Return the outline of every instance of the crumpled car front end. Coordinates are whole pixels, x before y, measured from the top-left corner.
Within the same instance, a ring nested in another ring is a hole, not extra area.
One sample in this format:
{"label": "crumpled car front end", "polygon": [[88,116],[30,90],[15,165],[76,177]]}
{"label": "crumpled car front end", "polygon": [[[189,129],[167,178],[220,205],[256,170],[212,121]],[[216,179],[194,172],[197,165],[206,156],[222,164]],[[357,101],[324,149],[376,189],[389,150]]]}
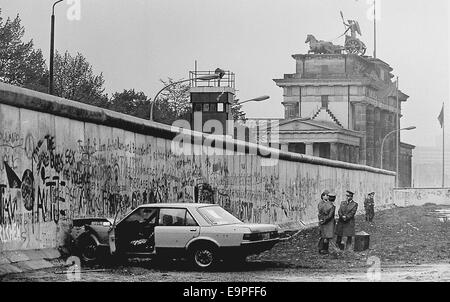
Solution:
{"label": "crumpled car front end", "polygon": [[97,245],[107,247],[109,246],[109,240],[108,235],[113,223],[112,219],[106,218],[78,218],[74,219],[70,230],[71,243],[70,249],[72,253],[76,253],[80,249],[80,245],[83,240],[86,236],[91,236],[95,238]]}

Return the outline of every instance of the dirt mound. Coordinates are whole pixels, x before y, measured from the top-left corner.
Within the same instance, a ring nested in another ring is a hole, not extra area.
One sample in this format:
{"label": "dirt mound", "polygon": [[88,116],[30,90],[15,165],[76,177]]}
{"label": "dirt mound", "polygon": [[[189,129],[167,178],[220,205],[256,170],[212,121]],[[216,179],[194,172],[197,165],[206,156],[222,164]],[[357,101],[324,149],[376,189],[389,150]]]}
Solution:
{"label": "dirt mound", "polygon": [[330,248],[330,254],[325,256],[318,254],[317,249],[319,234],[319,228],[314,228],[303,231],[294,238],[286,242],[280,243],[271,250],[250,259],[259,260],[270,260],[283,262],[294,268],[307,268],[345,271],[351,269],[365,268],[369,266],[368,257],[375,256],[381,260],[381,264],[417,264],[444,261],[450,259],[450,222],[441,221],[429,213],[444,208],[433,204],[421,207],[394,208],[376,213],[374,221],[370,223],[365,221],[363,216],[357,216],[356,221],[356,231],[364,231],[370,234],[370,250],[359,253],[351,251],[341,251],[332,244]]}

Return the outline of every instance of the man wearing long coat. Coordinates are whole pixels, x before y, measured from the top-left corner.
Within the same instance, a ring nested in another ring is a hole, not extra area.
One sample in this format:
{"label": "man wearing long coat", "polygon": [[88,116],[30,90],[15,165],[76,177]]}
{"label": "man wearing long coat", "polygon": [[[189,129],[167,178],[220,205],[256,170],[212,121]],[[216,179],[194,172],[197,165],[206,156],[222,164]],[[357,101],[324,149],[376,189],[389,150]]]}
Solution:
{"label": "man wearing long coat", "polygon": [[346,248],[350,247],[352,243],[352,237],[355,236],[355,216],[358,208],[358,204],[353,200],[354,193],[348,190],[346,195],[347,199],[341,203],[338,213],[339,218],[337,223],[336,230],[337,239],[336,242],[337,246],[342,250],[344,249],[344,245],[342,243],[342,239],[344,236],[347,237]]}
{"label": "man wearing long coat", "polygon": [[[329,192],[328,190],[324,190],[320,197],[321,197],[321,199],[318,204],[317,206],[318,208],[319,225],[320,227],[321,214],[321,210],[328,200],[328,196]],[[324,246],[324,240],[321,236],[321,234],[319,234],[319,241],[318,245],[319,253],[322,253]]]}
{"label": "man wearing long coat", "polygon": [[366,215],[365,217],[367,222],[372,222],[373,219],[375,214],[374,209],[374,197],[375,193],[374,192],[370,192],[372,193],[369,193],[364,202],[364,206]]}
{"label": "man wearing long coat", "polygon": [[333,203],[336,198],[336,194],[329,192],[327,201],[320,202],[318,208],[319,213],[318,214],[320,230],[320,236],[322,243],[319,249],[320,254],[329,254],[329,241],[334,238],[335,222],[335,207]]}

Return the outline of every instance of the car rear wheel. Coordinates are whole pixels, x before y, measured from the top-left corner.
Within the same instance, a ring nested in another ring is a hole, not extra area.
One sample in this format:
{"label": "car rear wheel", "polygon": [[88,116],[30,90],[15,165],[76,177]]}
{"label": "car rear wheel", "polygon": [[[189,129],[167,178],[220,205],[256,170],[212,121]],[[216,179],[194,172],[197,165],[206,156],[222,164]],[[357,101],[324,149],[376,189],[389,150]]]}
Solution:
{"label": "car rear wheel", "polygon": [[217,256],[216,249],[210,245],[200,245],[198,246],[193,248],[191,256],[192,263],[194,267],[198,269],[205,270],[213,268],[217,262]]}
{"label": "car rear wheel", "polygon": [[87,235],[82,237],[79,244],[80,255],[83,262],[87,263],[94,262],[98,260],[98,246],[96,241],[93,236],[94,235]]}

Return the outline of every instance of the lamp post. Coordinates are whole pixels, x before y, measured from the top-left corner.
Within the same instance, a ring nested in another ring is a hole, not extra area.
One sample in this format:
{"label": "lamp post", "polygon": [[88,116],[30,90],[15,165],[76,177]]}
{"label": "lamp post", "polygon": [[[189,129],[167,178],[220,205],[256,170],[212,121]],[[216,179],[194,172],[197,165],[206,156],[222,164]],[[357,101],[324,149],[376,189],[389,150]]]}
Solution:
{"label": "lamp post", "polygon": [[177,84],[184,83],[184,82],[200,80],[202,81],[206,81],[218,79],[223,77],[223,73],[216,73],[209,75],[201,76],[191,79],[187,79],[178,81],[170,84],[164,87],[157,93],[155,97],[151,103],[150,112],[150,120],[152,121],[154,120],[153,115],[154,109],[153,111],[154,104],[157,100],[157,99],[161,92],[168,88]]}
{"label": "lamp post", "polygon": [[[380,166],[382,170],[383,168],[383,156],[384,144],[386,140],[391,134],[405,130],[413,130],[417,128],[414,126],[409,127],[400,129],[397,130],[397,129],[390,132],[385,136],[382,142],[381,149],[381,164]],[[398,152],[396,152],[397,156],[397,161],[399,160],[398,157]],[[397,170],[397,179],[398,177],[398,169]],[[398,167],[398,165],[396,166]]]}
{"label": "lamp post", "polygon": [[53,95],[54,91],[54,35],[55,17],[54,12],[56,4],[57,4],[63,1],[64,0],[59,0],[54,3],[52,7],[51,24],[51,28],[50,49],[50,68],[49,73],[50,71],[49,80],[49,94]]}

